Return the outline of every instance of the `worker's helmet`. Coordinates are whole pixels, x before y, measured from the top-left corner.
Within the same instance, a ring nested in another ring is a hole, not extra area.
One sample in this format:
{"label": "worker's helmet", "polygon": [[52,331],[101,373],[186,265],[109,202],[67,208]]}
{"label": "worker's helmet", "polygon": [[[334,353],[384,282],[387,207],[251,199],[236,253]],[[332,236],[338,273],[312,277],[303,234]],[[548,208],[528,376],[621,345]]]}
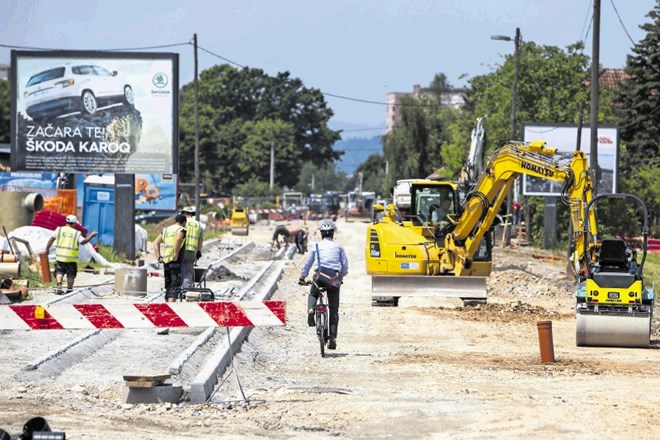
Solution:
{"label": "worker's helmet", "polygon": [[189,207],[184,207],[181,212],[184,213],[196,214],[195,213],[195,207],[191,206],[187,206]]}
{"label": "worker's helmet", "polygon": [[76,224],[78,221],[76,216],[74,215],[68,215],[66,218],[66,223],[69,224]]}
{"label": "worker's helmet", "polygon": [[335,229],[335,225],[333,221],[329,219],[325,219],[323,220],[322,220],[319,226],[320,231],[324,232],[328,232],[336,230]]}

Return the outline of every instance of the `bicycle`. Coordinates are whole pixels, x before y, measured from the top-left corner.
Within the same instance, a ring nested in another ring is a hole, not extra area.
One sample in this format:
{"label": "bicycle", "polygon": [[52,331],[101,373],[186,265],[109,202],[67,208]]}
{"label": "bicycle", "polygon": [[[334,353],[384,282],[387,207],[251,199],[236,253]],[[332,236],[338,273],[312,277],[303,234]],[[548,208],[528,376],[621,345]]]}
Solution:
{"label": "bicycle", "polygon": [[[319,284],[315,284],[318,296],[316,304],[314,308],[315,314],[315,323],[317,336],[320,344],[320,352],[322,357],[325,357],[325,349],[330,339],[329,330],[329,308],[326,299],[326,287],[322,286]],[[308,286],[314,282],[308,281],[302,284]]]}

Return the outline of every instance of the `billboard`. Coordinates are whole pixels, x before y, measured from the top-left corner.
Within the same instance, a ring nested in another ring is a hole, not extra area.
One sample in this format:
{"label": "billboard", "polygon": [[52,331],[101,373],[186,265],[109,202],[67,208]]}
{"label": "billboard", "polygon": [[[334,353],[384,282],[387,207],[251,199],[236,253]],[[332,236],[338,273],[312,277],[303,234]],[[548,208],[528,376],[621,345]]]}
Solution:
{"label": "billboard", "polygon": [[12,83],[11,163],[12,171],[107,173],[175,173],[177,168],[178,112],[178,53],[139,53],[72,51],[12,51],[11,79]]}
{"label": "billboard", "polygon": [[[615,193],[617,189],[619,141],[618,128],[610,126],[598,126],[598,165],[601,170],[600,179],[597,186],[597,193]],[[542,140],[546,142],[548,148],[557,148],[562,160],[568,162],[576,149],[577,135],[577,126],[561,124],[523,123],[523,138],[526,143],[535,140]],[[533,196],[560,196],[563,183],[523,175],[523,194]],[[582,151],[586,153],[587,158],[590,162],[590,149],[589,145],[591,133],[589,126],[583,126],[581,134]]]}
{"label": "billboard", "polygon": [[177,209],[177,176],[172,174],[141,174],[135,176],[135,209],[140,210],[165,210],[169,211]]}
{"label": "billboard", "polygon": [[[20,172],[0,172],[0,191],[28,191],[33,188],[54,189],[62,186],[59,183],[60,175],[57,173]],[[27,190],[23,188],[29,188]]]}

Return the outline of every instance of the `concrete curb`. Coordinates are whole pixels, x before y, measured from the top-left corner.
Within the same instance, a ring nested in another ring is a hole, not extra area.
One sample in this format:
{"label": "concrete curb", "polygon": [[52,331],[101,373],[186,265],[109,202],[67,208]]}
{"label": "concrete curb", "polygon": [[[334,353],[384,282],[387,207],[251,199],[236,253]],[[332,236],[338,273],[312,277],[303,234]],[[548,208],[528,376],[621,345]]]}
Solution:
{"label": "concrete curb", "polygon": [[[226,369],[231,365],[232,359],[232,354],[239,351],[244,340],[251,330],[251,327],[234,327],[229,332],[229,337],[231,344],[226,340],[213,352],[204,366],[197,375],[190,385],[190,402],[196,404],[202,404],[207,402],[214,388],[218,381],[218,375],[223,374]],[[268,276],[262,288],[259,292],[255,292],[255,300],[263,301],[269,299],[277,288],[277,284],[282,275],[286,261],[273,262],[264,269],[264,273],[274,264],[275,268]],[[243,288],[241,292],[241,298],[253,288],[252,284]]]}

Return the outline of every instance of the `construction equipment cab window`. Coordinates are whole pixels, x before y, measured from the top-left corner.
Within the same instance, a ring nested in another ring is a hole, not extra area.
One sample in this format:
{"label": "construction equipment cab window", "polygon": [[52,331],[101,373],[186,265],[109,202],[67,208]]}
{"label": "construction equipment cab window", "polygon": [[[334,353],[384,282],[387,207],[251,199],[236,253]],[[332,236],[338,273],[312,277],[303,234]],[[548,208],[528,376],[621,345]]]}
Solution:
{"label": "construction equipment cab window", "polygon": [[419,191],[415,191],[415,198],[416,214],[425,225],[437,225],[441,222],[448,222],[447,215],[454,212],[453,208],[454,204],[454,193],[451,187],[446,186],[444,187],[428,187],[420,188]]}

